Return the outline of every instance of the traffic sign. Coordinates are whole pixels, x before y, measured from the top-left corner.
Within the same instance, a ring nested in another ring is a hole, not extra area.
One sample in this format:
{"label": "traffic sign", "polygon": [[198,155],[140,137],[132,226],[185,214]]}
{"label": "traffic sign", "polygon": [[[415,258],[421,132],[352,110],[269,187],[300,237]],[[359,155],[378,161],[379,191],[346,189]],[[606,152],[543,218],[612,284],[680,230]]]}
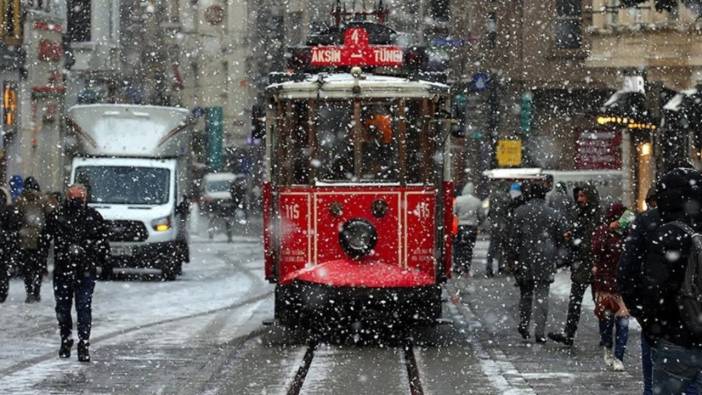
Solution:
{"label": "traffic sign", "polygon": [[522,140],[517,140],[502,139],[498,140],[496,153],[497,159],[497,163],[499,167],[509,167],[520,166],[522,162]]}

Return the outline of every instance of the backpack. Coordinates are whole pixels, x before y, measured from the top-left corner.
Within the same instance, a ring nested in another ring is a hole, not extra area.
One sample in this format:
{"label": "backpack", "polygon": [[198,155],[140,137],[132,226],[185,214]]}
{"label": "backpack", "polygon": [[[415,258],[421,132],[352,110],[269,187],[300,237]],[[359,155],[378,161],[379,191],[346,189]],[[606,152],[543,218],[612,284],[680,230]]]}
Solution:
{"label": "backpack", "polygon": [[18,233],[19,239],[19,244],[22,249],[31,250],[36,250],[41,248],[41,238],[43,230],[45,226],[45,215],[44,210],[40,202],[30,201],[21,205],[20,209],[21,221],[22,223]]}
{"label": "backpack", "polygon": [[690,237],[691,241],[681,287],[677,296],[677,302],[680,312],[680,316],[685,326],[695,335],[702,335],[702,234],[698,233],[688,225],[678,221],[671,222],[671,224],[685,231]]}

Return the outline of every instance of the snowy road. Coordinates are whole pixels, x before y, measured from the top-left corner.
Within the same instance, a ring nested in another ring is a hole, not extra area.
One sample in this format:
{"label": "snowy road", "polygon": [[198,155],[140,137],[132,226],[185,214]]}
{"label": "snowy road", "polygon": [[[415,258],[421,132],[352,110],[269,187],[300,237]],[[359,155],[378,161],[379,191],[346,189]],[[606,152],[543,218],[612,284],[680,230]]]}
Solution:
{"label": "snowy road", "polygon": [[[305,334],[262,325],[272,318],[272,287],[262,280],[262,251],[257,236],[241,236],[231,245],[219,239],[194,238],[192,246],[193,262],[185,267],[183,277],[173,283],[145,279],[99,282],[95,292],[92,364],[79,364],[75,359],[59,360],[56,354],[58,341],[50,283],[45,283],[40,304],[25,305],[21,281],[12,280],[10,298],[0,309],[0,393],[231,394],[283,394],[287,393],[380,394],[560,394],[567,388],[571,393],[594,394],[632,394],[640,391],[640,381],[637,333],[632,333],[626,373],[613,373],[604,368],[597,343],[596,325],[588,295],[576,346],[570,350],[555,344],[535,345],[521,341],[515,330],[516,291],[509,278],[486,279],[478,277],[450,282],[446,289],[445,323],[435,328],[417,328],[397,334],[354,336],[334,342],[310,342]],[[550,327],[556,329],[564,316],[569,286],[567,273],[561,273],[553,288]],[[483,271],[487,243],[479,242],[473,267]]]}

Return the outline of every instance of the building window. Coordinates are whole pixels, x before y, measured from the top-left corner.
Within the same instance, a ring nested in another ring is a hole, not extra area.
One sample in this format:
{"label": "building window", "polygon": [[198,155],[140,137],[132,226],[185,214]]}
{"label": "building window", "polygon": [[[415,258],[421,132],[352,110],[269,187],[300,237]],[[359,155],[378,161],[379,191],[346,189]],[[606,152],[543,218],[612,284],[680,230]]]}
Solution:
{"label": "building window", "polygon": [[449,20],[450,8],[450,0],[432,0],[430,6],[432,19],[433,18],[438,21],[446,22]]}
{"label": "building window", "polygon": [[616,27],[619,23],[619,10],[620,4],[619,0],[607,0],[607,13],[606,11],[607,19],[607,23],[608,28],[609,26]]}
{"label": "building window", "polygon": [[86,42],[91,41],[91,0],[68,0],[68,13],[67,34],[70,42]]}
{"label": "building window", "polygon": [[582,44],[582,39],[581,0],[556,0],[556,10],[557,14],[554,26],[555,39],[557,48],[572,49],[580,48]]}

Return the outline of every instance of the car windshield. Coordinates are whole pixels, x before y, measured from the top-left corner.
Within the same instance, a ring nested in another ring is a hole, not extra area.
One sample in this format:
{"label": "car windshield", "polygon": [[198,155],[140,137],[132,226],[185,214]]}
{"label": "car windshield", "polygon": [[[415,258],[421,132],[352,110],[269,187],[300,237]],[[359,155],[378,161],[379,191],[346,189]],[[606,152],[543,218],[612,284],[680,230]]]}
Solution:
{"label": "car windshield", "polygon": [[229,192],[232,182],[231,180],[218,180],[214,181],[208,181],[206,187],[206,191],[209,192]]}
{"label": "car windshield", "polygon": [[75,182],[85,185],[89,189],[89,203],[149,205],[158,205],[167,203],[169,198],[169,180],[170,170],[161,168],[122,166],[88,166],[77,168],[75,176]]}

